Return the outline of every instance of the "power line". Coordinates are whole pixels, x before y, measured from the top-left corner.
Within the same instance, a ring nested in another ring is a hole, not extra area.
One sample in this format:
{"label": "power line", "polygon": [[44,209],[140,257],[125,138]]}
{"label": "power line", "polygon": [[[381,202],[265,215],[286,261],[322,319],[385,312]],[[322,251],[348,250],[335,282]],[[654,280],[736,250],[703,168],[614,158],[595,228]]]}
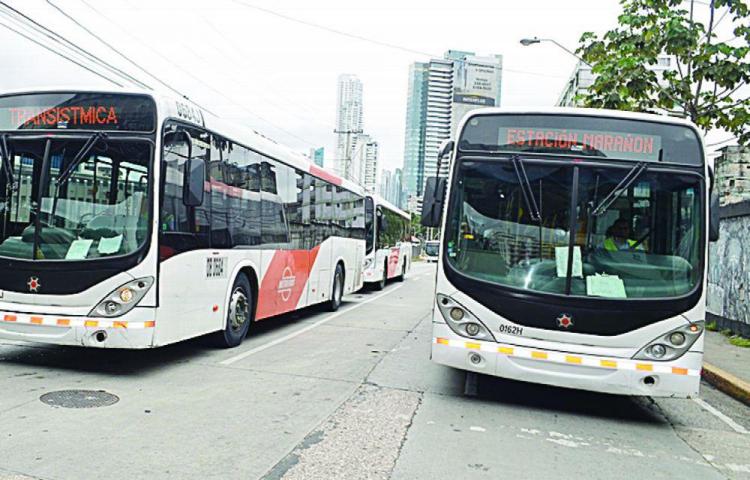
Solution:
{"label": "power line", "polygon": [[275,124],[254,112],[248,109],[211,85],[199,78],[189,71],[156,50],[136,36],[131,33],[117,22],[97,9],[86,0],[79,0],[98,15],[117,27],[148,50],[188,76],[197,82],[220,96],[224,99],[230,102],[230,104],[235,105],[248,114],[262,121],[287,135],[305,143],[310,146],[315,146],[316,144],[297,135]]}
{"label": "power line", "polygon": [[[338,35],[377,45],[384,47],[418,55],[434,58],[440,58],[440,56],[429,52],[422,51],[392,43],[387,42],[340,30],[316,23],[301,19],[270,9],[251,4],[241,0],[229,0],[232,2],[241,6],[268,14],[285,20],[321,30]],[[535,72],[513,69],[503,68],[502,70],[505,72],[554,78],[564,78],[557,75],[551,75],[539,72]],[[451,59],[451,61],[461,63],[465,60]]]}
{"label": "power line", "polygon": [[55,50],[39,41],[13,28],[4,22],[0,22],[0,26],[4,27],[14,33],[26,39],[60,57],[71,62],[95,75],[120,87],[123,87],[123,85],[110,78],[79,62],[72,58],[67,56],[60,52]]}
{"label": "power line", "polygon": [[[47,0],[47,3],[83,30],[103,44],[119,56],[149,76],[168,89],[184,98],[189,98],[151,73],[127,56],[101,37],[92,31],[80,22],[66,12],[60,7],[52,2],[52,0]],[[197,105],[201,108],[208,110],[201,106]]]}
{"label": "power line", "polygon": [[123,71],[109,64],[100,58],[88,51],[80,47],[71,41],[59,34],[55,32],[9,5],[5,1],[0,1],[0,5],[29,24],[34,26],[40,33],[56,43],[73,50],[89,60],[106,68],[120,77],[144,88],[150,89],[152,88],[142,82]]}

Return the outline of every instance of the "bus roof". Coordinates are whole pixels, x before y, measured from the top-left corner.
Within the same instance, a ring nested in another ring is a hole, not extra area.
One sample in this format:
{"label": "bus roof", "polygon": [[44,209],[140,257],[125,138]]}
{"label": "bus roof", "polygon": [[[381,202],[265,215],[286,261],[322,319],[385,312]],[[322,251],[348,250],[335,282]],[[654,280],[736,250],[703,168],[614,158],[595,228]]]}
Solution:
{"label": "bus roof", "polygon": [[[209,131],[220,135],[230,140],[298,169],[363,196],[365,192],[363,187],[347,179],[343,178],[316,165],[307,157],[279,143],[248,127],[223,119],[212,113],[205,110],[188,98],[180,98],[161,91],[152,91],[134,88],[105,88],[99,87],[45,87],[30,89],[7,90],[0,92],[0,96],[39,94],[50,93],[93,93],[146,95],[154,99],[157,106],[158,120],[162,121],[168,118],[172,118],[204,128]],[[178,114],[178,104],[188,105],[200,112],[200,118],[203,122],[192,120]]]}
{"label": "bus roof", "polygon": [[366,196],[373,198],[374,203],[377,207],[379,205],[384,207],[405,218],[410,220],[411,216],[406,212],[397,207],[379,195],[375,194],[369,194]]}

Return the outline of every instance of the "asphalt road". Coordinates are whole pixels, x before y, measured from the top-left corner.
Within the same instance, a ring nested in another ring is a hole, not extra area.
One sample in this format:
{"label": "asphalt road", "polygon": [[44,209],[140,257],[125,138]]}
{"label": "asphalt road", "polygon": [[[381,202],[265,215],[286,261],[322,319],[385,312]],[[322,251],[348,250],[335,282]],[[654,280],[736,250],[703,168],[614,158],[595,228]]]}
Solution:
{"label": "asphalt road", "polygon": [[[346,297],[346,303],[336,315],[313,309],[258,323],[242,346],[231,350],[213,349],[200,339],[153,351],[100,351],[5,342],[0,345],[0,479],[216,478],[321,479],[392,478],[397,479],[548,478],[750,478],[750,409],[704,385],[700,400],[670,400],[601,395],[473,376],[429,362],[431,298],[434,266],[416,263],[405,283],[392,283],[382,292],[365,292]],[[68,389],[103,390],[120,399],[110,406],[75,409],[40,402],[42,394]]]}

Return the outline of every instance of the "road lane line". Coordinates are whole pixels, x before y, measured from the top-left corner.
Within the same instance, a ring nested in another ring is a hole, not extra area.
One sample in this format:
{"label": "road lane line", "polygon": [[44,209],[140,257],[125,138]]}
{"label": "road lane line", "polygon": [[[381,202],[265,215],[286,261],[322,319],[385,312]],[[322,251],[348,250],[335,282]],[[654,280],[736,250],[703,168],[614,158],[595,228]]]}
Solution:
{"label": "road lane line", "polygon": [[315,328],[353,310],[399,290],[404,284],[392,288],[388,291],[366,300],[358,303],[353,306],[334,313],[308,326],[275,340],[247,351],[225,360],[218,363],[221,365],[230,365],[248,357],[291,339]]}
{"label": "road lane line", "polygon": [[741,425],[737,423],[729,417],[712,406],[703,400],[699,398],[693,398],[693,401],[726,424],[736,432],[742,434],[750,434],[750,432]]}

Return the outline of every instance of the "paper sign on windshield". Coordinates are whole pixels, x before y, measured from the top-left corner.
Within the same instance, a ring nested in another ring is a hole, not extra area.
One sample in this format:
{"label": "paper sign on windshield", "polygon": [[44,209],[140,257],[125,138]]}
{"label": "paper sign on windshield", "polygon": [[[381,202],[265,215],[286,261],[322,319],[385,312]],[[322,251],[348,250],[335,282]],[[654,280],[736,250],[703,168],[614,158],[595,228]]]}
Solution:
{"label": "paper sign on windshield", "polygon": [[111,238],[106,238],[102,237],[99,241],[98,248],[98,252],[103,255],[115,254],[120,250],[122,243],[123,239],[123,235],[121,234]]}
{"label": "paper sign on windshield", "polygon": [[[569,250],[568,247],[555,247],[556,272],[558,277],[567,277],[568,259],[568,254]],[[580,246],[574,246],[573,255],[572,277],[583,277],[582,268],[582,259]]]}
{"label": "paper sign on windshield", "polygon": [[79,239],[73,241],[70,246],[65,258],[68,259],[86,259],[90,248],[94,241],[90,239]]}
{"label": "paper sign on windshield", "polygon": [[587,291],[587,295],[592,296],[596,296],[612,298],[627,298],[623,281],[616,275],[601,275],[597,274],[586,277]]}

